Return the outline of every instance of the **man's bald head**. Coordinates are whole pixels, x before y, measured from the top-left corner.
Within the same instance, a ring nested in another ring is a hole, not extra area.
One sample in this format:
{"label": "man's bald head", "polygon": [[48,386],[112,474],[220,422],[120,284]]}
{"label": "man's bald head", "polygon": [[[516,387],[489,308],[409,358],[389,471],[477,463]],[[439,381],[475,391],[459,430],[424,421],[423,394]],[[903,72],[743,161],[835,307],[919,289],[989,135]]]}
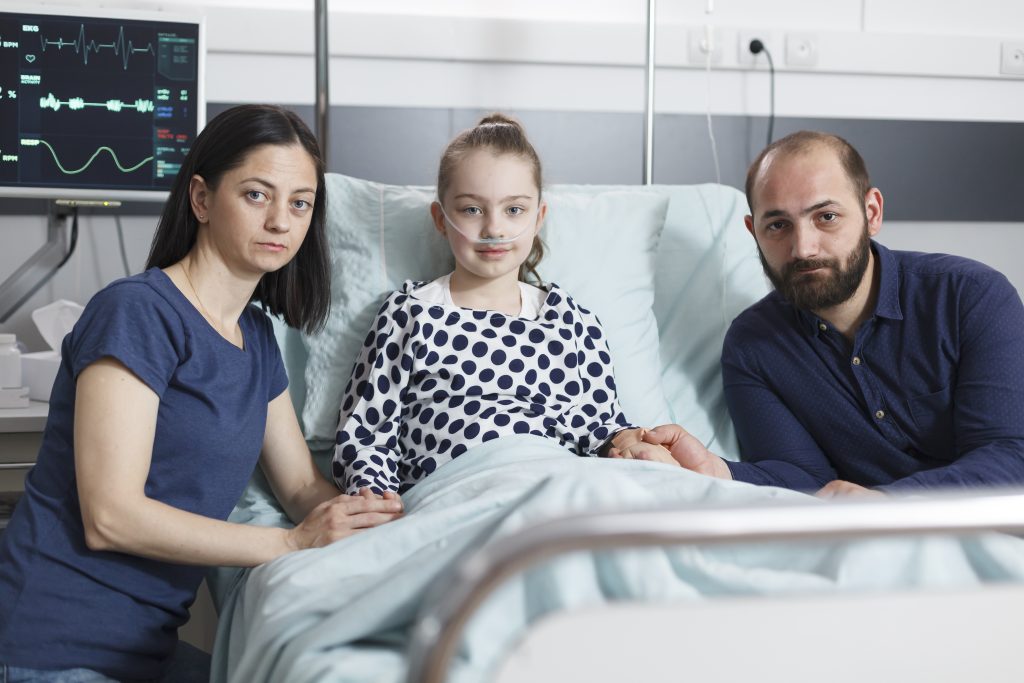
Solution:
{"label": "man's bald head", "polygon": [[864,160],[856,149],[844,139],[836,135],[815,131],[798,131],[776,141],[764,149],[749,167],[746,178],[745,191],[751,214],[754,214],[754,196],[755,186],[764,173],[768,171],[773,162],[778,159],[804,154],[821,147],[829,148],[837,157],[857,196],[863,198],[872,187]]}

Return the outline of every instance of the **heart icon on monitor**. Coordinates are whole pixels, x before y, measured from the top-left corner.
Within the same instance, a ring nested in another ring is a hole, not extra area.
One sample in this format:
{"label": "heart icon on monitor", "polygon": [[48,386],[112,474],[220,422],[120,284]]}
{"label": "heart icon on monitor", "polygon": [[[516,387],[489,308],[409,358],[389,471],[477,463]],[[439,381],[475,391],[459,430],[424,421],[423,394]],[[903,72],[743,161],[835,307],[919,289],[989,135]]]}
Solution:
{"label": "heart icon on monitor", "polygon": [[30,63],[34,62],[36,58],[34,54],[29,54],[25,56],[26,61]]}

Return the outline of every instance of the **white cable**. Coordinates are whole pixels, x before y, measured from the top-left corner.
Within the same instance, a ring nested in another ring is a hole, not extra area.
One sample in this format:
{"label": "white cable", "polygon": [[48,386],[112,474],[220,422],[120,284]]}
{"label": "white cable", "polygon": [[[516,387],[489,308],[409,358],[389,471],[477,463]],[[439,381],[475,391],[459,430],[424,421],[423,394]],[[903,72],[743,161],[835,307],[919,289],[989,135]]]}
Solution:
{"label": "white cable", "polygon": [[[712,201],[705,201],[705,210],[707,214],[712,247],[719,242],[720,268],[720,311],[723,331],[729,327],[726,306],[728,226],[721,226],[722,209],[720,187],[716,187]],[[717,144],[714,134],[711,110],[712,92],[711,67],[712,54],[715,47],[713,40],[713,30],[709,20],[705,27],[706,48],[705,59],[707,94],[706,117],[708,133],[715,170],[715,178],[718,186],[722,184]],[[718,439],[718,435],[726,420],[721,416],[716,424],[711,424],[712,434],[705,447],[709,449]],[[708,0],[706,12],[709,16],[713,11],[713,0]],[[715,231],[716,227],[723,230],[722,240]]]}
{"label": "white cable", "polygon": [[379,199],[379,208],[378,225],[382,282],[382,291],[388,291],[390,288],[387,267],[386,252],[384,207],[385,203],[384,192],[384,186],[378,187]]}
{"label": "white cable", "polygon": [[716,182],[721,185],[721,176],[719,160],[716,141],[714,134],[712,121],[711,108],[712,82],[711,84],[711,63],[713,44],[708,39],[708,49],[706,52],[706,71],[707,99],[706,116],[708,132],[714,162]]}

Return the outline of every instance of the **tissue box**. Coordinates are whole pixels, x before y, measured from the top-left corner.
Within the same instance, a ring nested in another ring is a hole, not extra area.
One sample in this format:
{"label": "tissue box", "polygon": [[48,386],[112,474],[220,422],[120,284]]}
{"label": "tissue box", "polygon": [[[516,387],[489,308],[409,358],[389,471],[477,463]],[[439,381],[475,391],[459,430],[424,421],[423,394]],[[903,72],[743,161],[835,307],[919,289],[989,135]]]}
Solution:
{"label": "tissue box", "polygon": [[22,367],[22,379],[24,386],[28,387],[30,400],[49,401],[52,387],[61,362],[61,357],[59,351],[50,351],[27,353],[21,355]]}
{"label": "tissue box", "polygon": [[22,381],[29,389],[31,400],[48,401],[61,362],[60,351],[61,343],[66,334],[71,331],[84,309],[80,304],[64,300],[58,300],[32,312],[31,316],[39,332],[52,350],[47,351],[22,354]]}

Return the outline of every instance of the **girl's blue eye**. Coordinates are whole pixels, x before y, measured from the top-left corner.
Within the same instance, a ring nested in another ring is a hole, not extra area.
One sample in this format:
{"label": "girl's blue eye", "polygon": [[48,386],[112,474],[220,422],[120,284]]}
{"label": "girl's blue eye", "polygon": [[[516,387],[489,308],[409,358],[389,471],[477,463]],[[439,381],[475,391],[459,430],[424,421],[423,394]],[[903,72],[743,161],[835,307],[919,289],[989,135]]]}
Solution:
{"label": "girl's blue eye", "polygon": [[255,190],[251,190],[246,193],[248,198],[254,201],[259,201],[265,196],[262,192]]}
{"label": "girl's blue eye", "polygon": [[463,209],[461,211],[466,214],[471,215],[479,215],[482,213],[480,209],[474,206],[470,206]]}
{"label": "girl's blue eye", "polygon": [[310,201],[300,199],[293,202],[293,206],[297,209],[302,210],[308,209],[311,205]]}
{"label": "girl's blue eye", "polygon": [[520,215],[526,212],[523,207],[516,206],[512,206],[507,209],[508,213],[514,216]]}

